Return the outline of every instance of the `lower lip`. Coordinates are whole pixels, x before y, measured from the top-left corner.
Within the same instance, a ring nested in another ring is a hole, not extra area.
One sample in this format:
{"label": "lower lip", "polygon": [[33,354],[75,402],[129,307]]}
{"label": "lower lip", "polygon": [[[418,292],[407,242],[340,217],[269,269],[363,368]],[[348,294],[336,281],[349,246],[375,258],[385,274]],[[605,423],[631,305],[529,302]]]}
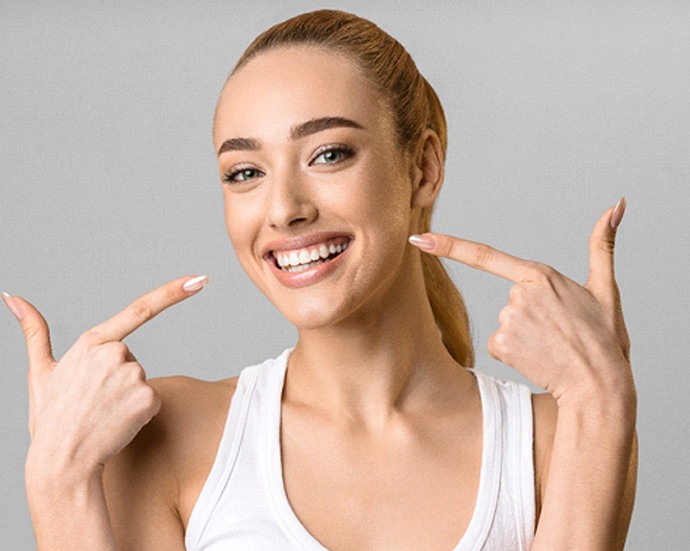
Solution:
{"label": "lower lip", "polygon": [[350,241],[347,249],[330,261],[323,262],[309,269],[299,272],[291,272],[285,271],[277,267],[272,259],[266,259],[270,267],[281,284],[290,288],[299,288],[314,284],[326,277],[339,267],[343,260],[350,250],[353,241]]}

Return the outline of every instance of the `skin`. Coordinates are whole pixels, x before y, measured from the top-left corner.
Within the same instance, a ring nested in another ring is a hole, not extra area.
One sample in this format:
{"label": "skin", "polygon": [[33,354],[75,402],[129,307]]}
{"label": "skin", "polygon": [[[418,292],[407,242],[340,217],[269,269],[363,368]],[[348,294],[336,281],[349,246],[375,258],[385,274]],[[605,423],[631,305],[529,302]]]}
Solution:
{"label": "skin", "polygon": [[[635,482],[634,395],[625,328],[613,272],[612,208],[606,211],[591,234],[591,275],[584,287],[544,265],[519,259],[480,244],[429,233],[412,245],[406,239],[415,230],[420,208],[434,204],[443,180],[443,156],[436,134],[426,130],[413,150],[405,153],[396,146],[391,118],[381,97],[349,59],[315,48],[274,49],[255,58],[230,79],[220,98],[214,131],[215,150],[233,138],[251,138],[256,148],[227,150],[218,157],[220,175],[236,174],[223,188],[227,230],[241,264],[253,282],[299,330],[299,339],[288,365],[282,405],[281,438],[286,492],[295,513],[308,530],[329,549],[450,549],[462,538],[474,508],[481,462],[481,406],[475,378],[452,360],[440,340],[424,292],[420,254],[438,254],[514,281],[509,303],[499,316],[500,328],[489,340],[489,352],[550,392],[534,397],[536,497],[540,514],[534,549],[612,549],[622,545],[630,515]],[[180,376],[149,381],[122,339],[164,309],[192,295],[180,287],[189,277],[175,280],[141,297],[114,317],[84,334],[59,362],[52,357],[47,324],[35,307],[19,297],[5,298],[24,330],[28,347],[32,439],[27,462],[27,488],[39,549],[183,549],[184,530],[214,458],[237,379],[209,383]],[[324,231],[337,232],[353,239],[336,270],[299,288],[281,285],[265,258],[266,248],[283,240]],[[340,125],[290,138],[295,126],[324,116],[355,120],[361,128]],[[341,149],[325,154],[323,147],[335,144]],[[307,443],[299,436],[307,431],[314,436]]]}

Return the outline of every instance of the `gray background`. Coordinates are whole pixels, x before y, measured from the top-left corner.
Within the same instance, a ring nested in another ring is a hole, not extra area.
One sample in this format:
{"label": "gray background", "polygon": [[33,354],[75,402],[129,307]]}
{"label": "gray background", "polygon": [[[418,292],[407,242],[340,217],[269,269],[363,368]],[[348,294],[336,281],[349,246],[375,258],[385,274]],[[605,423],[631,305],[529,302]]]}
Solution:
{"label": "gray background", "polygon": [[[686,365],[689,252],[690,94],[690,7],[684,1],[472,2],[365,2],[169,1],[125,8],[115,3],[4,2],[0,6],[0,289],[32,299],[51,323],[55,353],[59,357],[83,331],[115,313],[135,297],[181,274],[206,273],[212,281],[202,294],[171,309],[126,340],[151,377],[182,373],[206,379],[224,378],[293,344],[295,332],[241,273],[225,233],[220,190],[211,143],[211,120],[215,99],[228,70],[249,41],[267,26],[301,11],[326,6],[345,8],[370,18],[404,43],[439,93],[447,111],[451,136],[446,178],[434,229],[489,243],[517,255],[544,261],[582,283],[587,276],[589,232],[598,216],[624,194],[630,205],[619,234],[616,265],[633,346],[633,362],[638,387],[641,458],[638,495],[628,549],[685,549],[690,536],[687,460],[690,411]],[[22,334],[10,313],[0,311],[1,415],[2,545],[6,549],[30,549],[34,546],[23,487],[23,458],[27,447],[25,357]],[[484,347],[508,294],[509,283],[456,265],[452,271],[470,306],[480,368],[503,377],[518,378],[512,370],[491,360]]]}

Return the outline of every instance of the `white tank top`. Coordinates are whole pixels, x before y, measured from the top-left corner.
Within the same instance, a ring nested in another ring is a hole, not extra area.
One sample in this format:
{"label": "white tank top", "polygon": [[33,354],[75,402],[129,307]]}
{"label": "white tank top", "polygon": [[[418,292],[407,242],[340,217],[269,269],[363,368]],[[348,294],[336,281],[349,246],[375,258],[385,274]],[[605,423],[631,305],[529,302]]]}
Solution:
{"label": "white tank top", "polygon": [[[325,547],[316,540],[301,523],[288,502],[282,476],[280,441],[280,415],[283,384],[290,349],[277,358],[246,368],[241,372],[214,464],[191,514],[185,537],[186,549],[190,551],[254,551],[293,550],[325,551]],[[513,551],[529,549],[535,528],[535,493],[534,484],[531,392],[527,387],[513,382],[504,382],[471,369],[477,378],[481,397],[483,426],[482,466],[475,509],[465,534],[453,551]]]}

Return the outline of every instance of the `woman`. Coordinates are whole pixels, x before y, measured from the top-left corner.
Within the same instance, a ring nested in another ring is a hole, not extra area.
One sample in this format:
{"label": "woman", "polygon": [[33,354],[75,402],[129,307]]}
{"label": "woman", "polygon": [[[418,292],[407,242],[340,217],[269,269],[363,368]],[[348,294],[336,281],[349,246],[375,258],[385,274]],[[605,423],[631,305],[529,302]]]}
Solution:
{"label": "woman", "polygon": [[[3,296],[26,335],[29,360],[31,444],[26,465],[28,497],[40,549],[592,549],[621,549],[627,530],[635,488],[635,392],[629,364],[629,346],[613,271],[613,243],[626,203],[607,210],[596,224],[590,242],[590,277],[583,287],[545,265],[513,257],[484,245],[429,232],[430,214],[442,184],[447,132],[440,102],[402,47],[372,23],[341,12],[321,11],[299,16],[268,30],[250,45],[221,92],[214,122],[214,140],[222,182],[228,233],[245,272],[300,332],[295,348],[242,372],[240,377],[212,383],[181,377],[149,380],[122,339],[164,309],[200,291],[206,277],[179,278],[143,296],[109,320],[84,333],[59,362],[52,357],[47,323],[33,305],[18,297]],[[471,371],[473,354],[464,304],[438,259],[441,255],[514,281],[508,305],[500,312],[500,329],[488,340],[490,353],[549,392],[531,396],[526,387]]]}

